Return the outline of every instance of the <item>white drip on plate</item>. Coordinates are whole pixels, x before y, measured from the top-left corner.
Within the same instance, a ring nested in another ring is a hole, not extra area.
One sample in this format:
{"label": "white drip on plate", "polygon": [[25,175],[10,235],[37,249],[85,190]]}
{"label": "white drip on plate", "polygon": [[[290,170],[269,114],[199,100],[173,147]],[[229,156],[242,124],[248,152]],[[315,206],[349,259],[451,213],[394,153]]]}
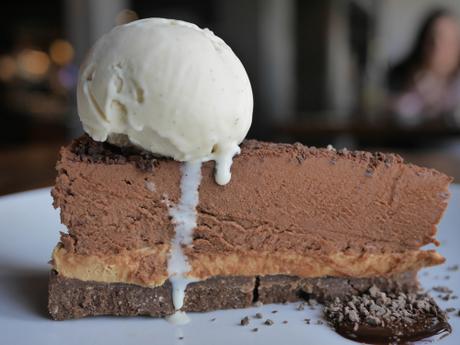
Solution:
{"label": "white drip on plate", "polygon": [[183,246],[191,245],[193,238],[193,231],[196,226],[196,210],[199,200],[199,187],[201,180],[201,161],[191,161],[182,164],[181,193],[179,203],[174,207],[170,209],[170,214],[173,218],[175,225],[175,236],[171,244],[171,248],[168,261],[168,271],[169,279],[172,285],[172,295],[173,303],[176,313],[169,317],[168,320],[177,324],[183,324],[188,322],[188,318],[184,313],[180,311],[183,305],[185,294],[185,290],[188,284],[196,280],[187,276],[190,270],[190,266],[186,257],[183,251]]}

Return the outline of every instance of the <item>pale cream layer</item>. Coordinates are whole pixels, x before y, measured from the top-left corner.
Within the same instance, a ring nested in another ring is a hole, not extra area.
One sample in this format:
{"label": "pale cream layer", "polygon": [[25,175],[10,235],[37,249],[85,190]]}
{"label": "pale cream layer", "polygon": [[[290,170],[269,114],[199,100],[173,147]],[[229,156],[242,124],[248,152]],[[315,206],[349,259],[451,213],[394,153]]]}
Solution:
{"label": "pale cream layer", "polygon": [[[408,271],[415,271],[421,268],[443,263],[445,259],[439,254],[433,250],[423,251],[416,250],[403,253],[371,254],[365,254],[357,255],[345,253],[336,253],[332,255],[304,256],[288,252],[249,252],[229,254],[210,254],[196,253],[190,250],[186,250],[192,270],[189,276],[202,280],[215,276],[241,276],[290,275],[308,278],[325,276],[356,277],[387,276]],[[168,279],[167,268],[167,252],[170,245],[165,245],[137,250],[127,251],[111,256],[80,255],[68,252],[62,247],[58,245],[53,252],[53,268],[65,277],[78,279],[86,281],[94,281],[110,283],[127,283],[151,287],[162,285]]]}

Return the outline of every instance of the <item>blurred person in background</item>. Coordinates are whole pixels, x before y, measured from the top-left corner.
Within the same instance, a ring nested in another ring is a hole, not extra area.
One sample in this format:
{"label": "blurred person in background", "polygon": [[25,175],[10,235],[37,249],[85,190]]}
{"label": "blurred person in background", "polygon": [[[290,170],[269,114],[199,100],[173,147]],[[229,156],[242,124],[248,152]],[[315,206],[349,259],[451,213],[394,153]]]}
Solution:
{"label": "blurred person in background", "polygon": [[450,11],[443,9],[438,9],[431,12],[424,21],[416,38],[413,48],[403,60],[389,70],[387,80],[389,93],[388,106],[393,122],[402,127],[434,126],[443,127],[460,126],[460,22]]}

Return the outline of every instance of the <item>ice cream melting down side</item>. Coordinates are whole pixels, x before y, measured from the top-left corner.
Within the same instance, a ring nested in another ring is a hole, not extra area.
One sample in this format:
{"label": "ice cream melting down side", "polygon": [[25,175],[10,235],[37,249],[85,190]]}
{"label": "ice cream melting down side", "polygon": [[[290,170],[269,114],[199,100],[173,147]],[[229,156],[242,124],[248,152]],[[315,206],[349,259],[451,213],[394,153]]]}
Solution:
{"label": "ice cream melting down side", "polygon": [[182,166],[181,191],[181,197],[178,204],[170,209],[170,214],[173,218],[175,225],[175,236],[171,244],[168,263],[168,271],[169,279],[172,285],[172,298],[176,313],[168,319],[179,324],[188,322],[188,318],[184,313],[179,311],[183,306],[185,295],[185,289],[189,283],[196,280],[185,275],[190,271],[190,266],[182,249],[182,246],[192,245],[193,236],[193,231],[196,226],[196,209],[199,199],[199,187],[201,179],[201,161],[184,162]]}

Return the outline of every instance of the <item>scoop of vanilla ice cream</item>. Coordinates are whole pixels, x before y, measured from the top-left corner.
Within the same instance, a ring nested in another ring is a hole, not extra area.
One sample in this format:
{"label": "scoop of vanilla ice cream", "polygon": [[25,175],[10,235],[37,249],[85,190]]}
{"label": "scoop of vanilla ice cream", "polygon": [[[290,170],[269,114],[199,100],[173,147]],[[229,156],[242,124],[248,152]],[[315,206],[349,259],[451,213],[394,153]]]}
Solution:
{"label": "scoop of vanilla ice cream", "polygon": [[233,156],[239,152],[239,145],[246,136],[252,121],[253,99],[251,87],[247,74],[241,62],[226,43],[207,29],[202,29],[191,23],[160,18],[149,18],[116,27],[99,39],[92,48],[81,68],[77,93],[78,111],[84,130],[96,141],[108,141],[118,145],[132,144],[157,154],[171,157],[179,161],[216,160],[216,182],[225,185],[230,179],[230,168]]}

